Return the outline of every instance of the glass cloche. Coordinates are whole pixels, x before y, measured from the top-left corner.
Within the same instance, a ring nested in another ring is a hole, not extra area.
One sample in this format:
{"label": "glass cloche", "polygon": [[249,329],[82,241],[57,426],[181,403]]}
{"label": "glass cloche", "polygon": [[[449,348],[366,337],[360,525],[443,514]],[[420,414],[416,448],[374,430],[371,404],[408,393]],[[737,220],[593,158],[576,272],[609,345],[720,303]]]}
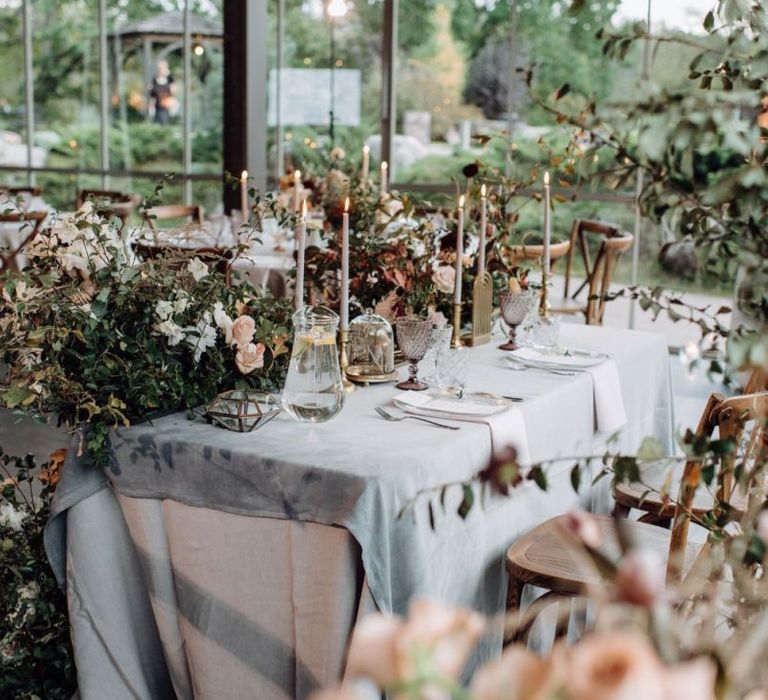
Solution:
{"label": "glass cloche", "polygon": [[354,379],[386,380],[390,378],[394,371],[394,352],[395,346],[393,330],[391,325],[384,317],[371,313],[367,313],[353,319],[349,325],[349,342],[348,351],[349,367],[346,374]]}

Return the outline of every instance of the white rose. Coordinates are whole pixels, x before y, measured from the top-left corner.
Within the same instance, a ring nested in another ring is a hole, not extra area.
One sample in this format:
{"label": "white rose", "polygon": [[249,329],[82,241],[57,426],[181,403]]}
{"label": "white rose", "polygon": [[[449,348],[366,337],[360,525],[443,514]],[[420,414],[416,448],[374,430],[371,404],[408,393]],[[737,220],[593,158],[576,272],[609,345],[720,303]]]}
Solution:
{"label": "white rose", "polygon": [[192,275],[196,282],[198,282],[209,274],[209,270],[205,263],[195,256],[188,264],[187,269]]}
{"label": "white rose", "polygon": [[0,524],[8,527],[13,530],[18,531],[22,530],[22,524],[26,516],[26,514],[21,510],[16,509],[11,503],[5,503],[0,506]]}
{"label": "white rose", "polygon": [[450,293],[454,291],[455,285],[455,270],[452,266],[444,265],[436,268],[432,276],[432,280],[439,291],[443,293]]}
{"label": "white rose", "polygon": [[227,345],[231,345],[233,340],[232,332],[233,320],[225,313],[222,302],[216,302],[213,308],[213,319],[216,325],[224,334]]}

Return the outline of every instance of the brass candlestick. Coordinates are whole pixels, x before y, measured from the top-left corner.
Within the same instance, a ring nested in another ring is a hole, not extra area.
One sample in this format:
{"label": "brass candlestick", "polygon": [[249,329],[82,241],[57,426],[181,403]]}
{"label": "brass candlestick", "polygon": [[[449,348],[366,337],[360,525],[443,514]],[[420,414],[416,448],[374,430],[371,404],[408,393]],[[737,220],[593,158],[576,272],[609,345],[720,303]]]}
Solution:
{"label": "brass candlestick", "polygon": [[491,332],[493,305],[493,280],[487,269],[483,274],[476,277],[473,286],[472,326],[470,332],[463,339],[466,345],[477,346],[489,342],[491,337]]}
{"label": "brass candlestick", "polygon": [[542,291],[539,311],[540,317],[548,318],[549,314],[550,306],[548,299],[548,292],[549,276],[546,270],[542,267]]}
{"label": "brass candlestick", "polygon": [[349,379],[347,375],[347,371],[349,364],[347,348],[349,337],[349,330],[340,330],[340,356],[339,361],[341,373],[342,383],[345,392],[351,392],[355,390],[356,386]]}
{"label": "brass candlestick", "polygon": [[461,330],[461,312],[462,306],[461,302],[454,302],[453,307],[453,321],[452,330],[451,347],[462,347]]}

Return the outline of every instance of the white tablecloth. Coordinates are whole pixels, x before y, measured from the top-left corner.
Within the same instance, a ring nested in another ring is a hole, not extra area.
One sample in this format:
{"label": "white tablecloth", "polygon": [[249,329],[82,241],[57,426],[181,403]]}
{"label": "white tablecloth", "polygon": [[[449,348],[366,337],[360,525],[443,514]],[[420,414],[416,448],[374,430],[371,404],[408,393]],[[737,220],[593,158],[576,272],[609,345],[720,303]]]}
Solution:
{"label": "white tablecloth", "polygon": [[[300,514],[267,518],[211,506],[220,496],[213,470],[195,505],[162,498],[135,498],[104,489],[72,506],[67,515],[68,592],[82,698],[169,698],[171,685],[179,698],[304,698],[316,686],[331,683],[342,674],[347,636],[359,612],[373,606],[402,613],[410,595],[425,595],[491,613],[503,609],[505,597],[504,551],[518,535],[579,502],[569,486],[570,459],[550,473],[550,490],[543,494],[531,483],[463,520],[439,514],[436,533],[428,528],[424,503],[407,540],[389,541],[379,523],[391,521],[391,502],[367,498],[364,513],[350,512],[348,528],[335,527],[322,516],[314,523],[310,500]],[[373,408],[396,393],[391,384],[354,392],[337,419],[311,428],[280,417],[252,435],[228,438],[240,455],[246,444],[261,466],[272,464],[273,479],[262,487],[272,495],[284,465],[309,465],[333,478],[356,474],[403,504],[422,486],[470,476],[486,463],[492,449],[487,425],[465,424],[453,434],[410,421],[392,425],[377,418]],[[475,349],[469,389],[525,396],[522,410],[532,460],[602,453],[605,437],[596,435],[592,378],[586,373],[565,377],[534,371],[514,372],[504,367],[502,352],[490,345]],[[613,449],[634,449],[645,435],[653,435],[671,450],[673,421],[668,356],[663,336],[565,324],[561,329],[562,343],[612,353],[618,365],[627,421]],[[156,459],[184,479],[184,457],[161,448]],[[602,511],[609,505],[604,491],[582,496],[582,504]],[[478,657],[487,657],[499,651],[499,628],[483,642]],[[335,508],[330,487],[318,512]],[[255,477],[241,488],[259,491],[262,482]],[[307,469],[306,493],[312,494],[312,471]]]}

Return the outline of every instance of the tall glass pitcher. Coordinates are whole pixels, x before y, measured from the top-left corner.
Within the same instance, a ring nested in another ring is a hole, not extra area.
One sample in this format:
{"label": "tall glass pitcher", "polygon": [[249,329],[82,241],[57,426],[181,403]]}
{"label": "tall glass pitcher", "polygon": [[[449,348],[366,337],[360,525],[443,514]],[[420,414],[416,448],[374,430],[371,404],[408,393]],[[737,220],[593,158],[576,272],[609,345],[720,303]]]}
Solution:
{"label": "tall glass pitcher", "polygon": [[302,422],[322,422],[334,417],[342,408],[344,397],[336,340],[339,316],[329,309],[319,306],[305,306],[293,314],[294,333],[292,354],[282,395],[283,408],[295,419]]}

